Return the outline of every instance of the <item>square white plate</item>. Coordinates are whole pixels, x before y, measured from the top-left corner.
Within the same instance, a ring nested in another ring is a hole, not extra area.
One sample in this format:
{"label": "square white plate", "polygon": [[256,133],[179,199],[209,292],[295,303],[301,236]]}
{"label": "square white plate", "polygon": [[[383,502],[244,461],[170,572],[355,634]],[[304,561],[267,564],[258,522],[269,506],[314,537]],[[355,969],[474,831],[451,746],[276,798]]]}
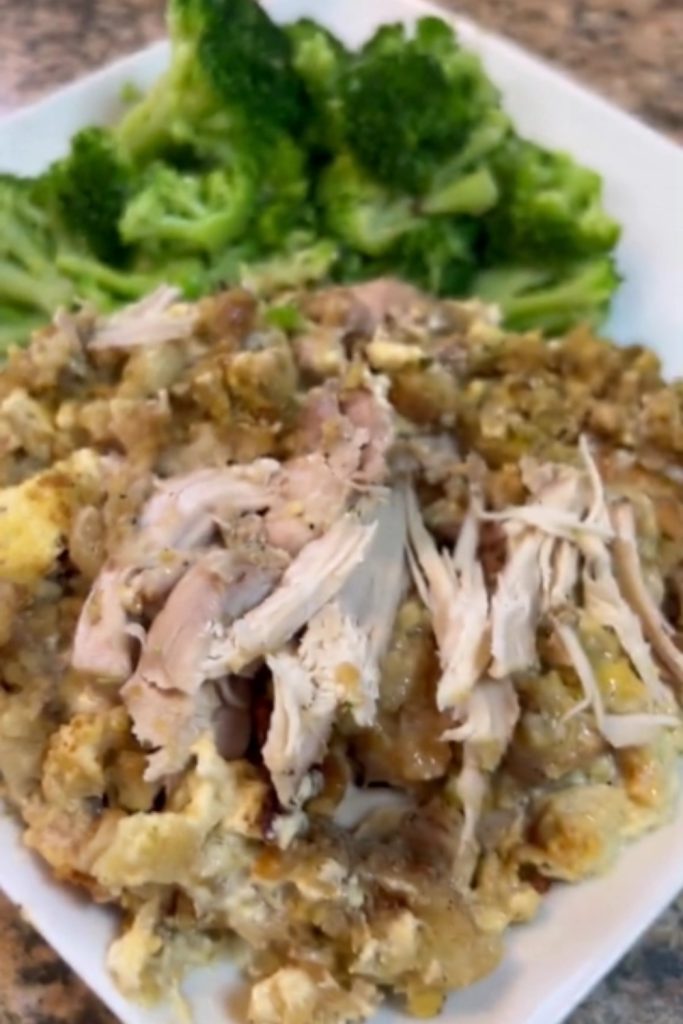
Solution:
{"label": "square white plate", "polygon": [[[458,19],[462,39],[482,55],[520,129],[541,142],[567,150],[605,175],[607,207],[625,226],[618,257],[625,280],[607,328],[621,343],[644,342],[658,351],[669,373],[683,374],[683,150],[512,45]],[[608,877],[575,887],[555,888],[536,922],[511,932],[505,963],[490,979],[451,999],[439,1020],[447,1024],[558,1024],[683,887],[683,812],[674,823],[626,850]],[[55,948],[126,1024],[170,1024],[174,1017],[170,1006],[151,1011],[129,1004],[116,991],[104,968],[106,947],[116,927],[113,916],[52,882],[41,866],[22,848],[14,822],[0,815],[1,885]],[[149,85],[166,63],[167,47],[159,43],[111,66],[0,122],[0,169],[31,174],[62,153],[72,132],[87,123],[105,122],[116,113],[123,84]],[[282,21],[309,14],[324,22],[350,44],[358,44],[382,21],[413,20],[424,13],[445,13],[416,0],[269,0],[267,7]],[[199,1024],[236,1024],[241,1021],[238,972],[227,962],[193,974],[186,987]],[[392,1009],[377,1017],[377,1024],[408,1019]]]}

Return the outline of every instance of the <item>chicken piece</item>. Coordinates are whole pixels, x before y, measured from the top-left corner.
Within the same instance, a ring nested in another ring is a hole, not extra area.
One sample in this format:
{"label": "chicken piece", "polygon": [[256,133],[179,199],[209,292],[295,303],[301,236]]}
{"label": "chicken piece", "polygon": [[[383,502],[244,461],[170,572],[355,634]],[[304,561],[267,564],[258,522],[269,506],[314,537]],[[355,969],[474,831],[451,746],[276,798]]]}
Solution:
{"label": "chicken piece", "polygon": [[261,657],[280,648],[330,600],[338,593],[355,567],[364,557],[377,529],[376,510],[372,508],[365,521],[356,513],[346,513],[320,538],[309,543],[294,560],[285,572],[279,588],[258,606],[235,623],[224,638],[214,639],[204,664],[204,670],[208,678],[218,678],[229,672],[238,672]]}
{"label": "chicken piece", "polygon": [[511,739],[520,714],[520,704],[514,687],[509,679],[499,680],[484,679],[471,692],[462,712],[462,722],[445,733],[443,738],[450,741],[470,744],[476,749],[481,766],[487,771],[493,771],[500,762]]}
{"label": "chicken piece", "polygon": [[592,667],[576,631],[568,624],[558,620],[554,624],[556,634],[562,643],[580,682],[585,694],[584,700],[576,706],[572,714],[577,713],[587,707],[592,707],[599,730],[610,745],[615,748],[644,746],[652,742],[663,728],[676,728],[680,723],[678,715],[640,713],[616,715],[606,713],[601,693]]}
{"label": "chicken piece", "polygon": [[456,706],[465,698],[482,674],[488,661],[489,605],[483,570],[477,556],[478,536],[478,510],[475,502],[466,516],[453,555],[438,551],[434,541],[424,525],[414,492],[410,489],[406,492],[410,566],[415,584],[432,617],[442,671],[437,688],[437,706],[441,710]]}
{"label": "chicken piece", "polygon": [[612,521],[616,535],[614,543],[614,562],[619,585],[628,603],[640,619],[644,633],[679,690],[683,693],[683,653],[671,639],[668,626],[661,611],[655,603],[644,578],[638,550],[634,512],[630,503],[623,501],[612,507]]}
{"label": "chicken piece", "polygon": [[342,407],[350,422],[363,438],[360,461],[354,478],[363,485],[383,483],[387,473],[386,456],[393,442],[395,434],[395,423],[393,411],[388,399],[389,382],[387,378],[375,375],[368,375],[367,387],[353,391],[344,396]]}
{"label": "chicken piece", "polygon": [[232,622],[260,603],[272,590],[283,567],[282,560],[273,559],[271,564],[256,565],[243,560],[230,551],[215,549],[202,556],[175,586],[162,610],[152,624],[135,675],[123,690],[139,684],[195,694],[203,681],[202,665],[216,628],[225,621]]}
{"label": "chicken piece", "polygon": [[312,618],[297,650],[273,655],[267,660],[273,674],[274,710],[263,755],[281,802],[285,805],[294,801],[302,780],[312,765],[323,756],[339,706],[347,707],[358,725],[369,726],[374,721],[378,696],[380,662],[387,650],[398,608],[404,592],[406,524],[405,505],[402,493],[395,490],[379,510],[375,534],[364,559],[353,571],[336,598],[329,602]]}
{"label": "chicken piece", "polygon": [[[220,470],[199,470],[184,476],[164,481],[143,508],[136,531],[128,535],[96,581],[83,609],[77,628],[72,664],[81,671],[108,675],[123,680],[131,675],[127,608],[134,608],[142,598],[162,600],[188,567],[187,559],[178,554],[206,542],[214,529],[216,520],[260,509],[268,504],[268,485],[279,464],[271,460],[259,460],[251,465],[230,467]],[[120,608],[113,607],[118,599]]]}
{"label": "chicken piece", "polygon": [[[250,464],[230,466],[223,469],[200,469],[183,476],[162,481],[142,511],[139,534],[132,536],[132,547],[137,557],[148,549],[153,556],[163,549],[186,549],[197,546],[207,540],[216,521],[247,513],[265,509],[271,501],[270,486],[281,465],[272,459],[260,459]],[[133,557],[126,552],[125,558]]]}
{"label": "chicken piece", "polygon": [[299,427],[300,444],[309,452],[325,454],[329,459],[331,467],[341,476],[364,484],[381,483],[386,475],[385,459],[395,435],[395,420],[392,408],[387,398],[388,382],[384,377],[366,373],[361,385],[340,393],[339,381],[330,381],[309,393],[301,413]]}
{"label": "chicken piece", "polygon": [[406,575],[407,510],[404,496],[399,490],[392,490],[387,500],[380,506],[375,534],[366,557],[353,572],[339,594],[338,602],[344,613],[353,617],[358,625],[369,636],[368,656],[377,668],[388,649],[399,607],[404,597],[407,582]]}
{"label": "chicken piece", "polygon": [[544,538],[534,530],[514,540],[508,562],[499,576],[496,590],[491,603],[491,650],[493,658],[490,675],[499,679],[535,665],[537,661],[536,632],[541,609],[541,584],[540,551]]}
{"label": "chicken piece", "polygon": [[355,329],[371,335],[381,324],[391,318],[396,318],[409,313],[415,307],[424,303],[424,297],[416,288],[404,282],[390,278],[380,278],[352,286],[347,290],[355,304],[350,313]]}
{"label": "chicken piece", "polygon": [[461,850],[465,853],[474,845],[476,829],[488,788],[487,774],[492,773],[498,766],[512,738],[520,713],[519,700],[510,679],[481,681],[472,691],[467,699],[462,723],[444,733],[443,739],[464,743],[463,765],[456,783],[456,791],[462,803],[464,814],[464,822],[461,840]]}
{"label": "chicken piece", "polygon": [[291,555],[297,555],[305,545],[326,531],[345,510],[351,492],[350,483],[333,470],[327,458],[319,452],[294,458],[283,466],[273,485],[274,498],[264,518],[264,527],[269,543]]}
{"label": "chicken piece", "polygon": [[156,345],[190,338],[196,329],[199,320],[198,307],[177,303],[180,294],[178,289],[163,285],[143,299],[124,308],[98,323],[87,347],[92,351],[111,349],[129,349],[145,345]]}
{"label": "chicken piece", "polygon": [[301,419],[300,440],[311,451],[286,462],[272,485],[276,495],[265,517],[265,528],[270,543],[294,555],[306,544],[328,529],[346,509],[352,496],[359,486],[382,482],[387,472],[385,457],[394,435],[393,417],[381,383],[373,378],[368,389],[357,389],[340,399],[337,381],[319,388],[309,395]]}
{"label": "chicken piece", "polygon": [[[584,475],[571,467],[525,460],[522,466],[523,479],[536,503],[506,509],[499,513],[484,513],[485,518],[505,522],[508,534],[509,558],[499,577],[491,605],[492,636],[491,647],[493,658],[491,676],[499,679],[537,664],[536,633],[541,612],[562,604],[573,588],[578,567],[571,549],[560,545],[573,542],[584,533],[611,534],[611,530],[586,522],[583,518],[589,504]],[[555,540],[558,546],[549,542]]]}
{"label": "chicken piece", "polygon": [[584,474],[569,466],[554,464],[539,464],[532,460],[527,459],[522,461],[522,473],[524,481],[534,500],[524,505],[509,507],[500,512],[487,512],[483,517],[492,521],[514,522],[540,531],[553,537],[574,541],[582,534],[595,535],[607,540],[611,539],[613,531],[610,525],[589,516],[591,507]]}
{"label": "chicken piece", "polygon": [[225,621],[230,623],[261,602],[274,586],[282,566],[276,559],[271,565],[252,564],[225,550],[213,550],[198,561],[175,587],[162,611],[152,625],[136,672],[122,689],[122,697],[132,717],[135,735],[145,745],[160,748],[151,756],[145,777],[150,780],[183,767],[192,744],[220,709],[220,701],[213,687],[204,687],[203,661],[216,628]]}
{"label": "chicken piece", "polygon": [[296,803],[301,783],[310,766],[322,758],[332,726],[337,705],[337,688],[320,686],[295,651],[284,651],[268,656],[267,663],[272,675],[274,692],[274,705],[267,739],[262,751],[264,762],[269,771],[280,802],[285,806]]}
{"label": "chicken piece", "polygon": [[132,648],[131,637],[127,630],[128,619],[123,602],[128,573],[115,569],[104,569],[97,578],[87,598],[80,615],[75,632],[71,660],[72,667],[78,671],[122,682],[128,678],[132,671]]}
{"label": "chicken piece", "polygon": [[[542,545],[540,555],[542,586],[542,608],[544,612],[556,611],[571,602],[579,577],[580,553],[576,546],[567,540],[556,540],[552,538],[545,538]],[[550,561],[547,571],[544,571],[544,556],[547,552]]]}
{"label": "chicken piece", "polygon": [[174,690],[163,690],[156,687],[135,683],[131,680],[122,690],[122,697],[133,722],[133,731],[140,742],[152,749],[147,758],[147,765],[143,777],[146,782],[154,782],[183,771],[189,760],[193,744],[204,734],[212,731],[215,718],[222,705],[214,684],[205,684],[193,695]]}
{"label": "chicken piece", "polygon": [[583,575],[584,610],[600,625],[611,629],[616,635],[621,645],[647,689],[654,705],[671,711],[675,706],[675,699],[672,692],[663,682],[649,646],[644,636],[640,620],[621,594],[617,581],[612,570],[610,554],[603,542],[596,538],[591,538],[582,544],[586,560]]}

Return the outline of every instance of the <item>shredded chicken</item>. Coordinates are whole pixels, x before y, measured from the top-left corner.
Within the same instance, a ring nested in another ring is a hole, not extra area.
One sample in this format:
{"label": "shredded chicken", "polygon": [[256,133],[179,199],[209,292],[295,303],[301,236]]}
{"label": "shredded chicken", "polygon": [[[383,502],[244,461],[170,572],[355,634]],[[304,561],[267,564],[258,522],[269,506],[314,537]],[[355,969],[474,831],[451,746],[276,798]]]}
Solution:
{"label": "shredded chicken", "polygon": [[616,535],[614,546],[616,570],[620,585],[628,602],[640,618],[646,635],[663,664],[678,687],[683,686],[683,653],[672,640],[662,613],[655,603],[644,580],[636,540],[635,518],[632,507],[626,502],[620,502],[612,508],[612,519]]}
{"label": "shredded chicken", "polygon": [[594,537],[583,545],[586,559],[583,575],[583,592],[585,609],[599,624],[613,630],[637,672],[649,691],[653,704],[670,709],[676,704],[673,693],[662,681],[649,645],[644,636],[641,621],[621,594],[611,563],[610,555],[605,545]]}
{"label": "shredded chicken", "polygon": [[293,802],[306,772],[324,754],[335,717],[340,707],[348,708],[358,725],[373,724],[378,694],[380,661],[387,650],[397,610],[404,591],[404,555],[406,528],[403,494],[395,490],[383,504],[378,513],[375,532],[364,559],[352,572],[336,597],[324,606],[310,621],[298,647],[269,657],[267,661],[273,675],[274,710],[263,755],[281,802],[285,804]]}
{"label": "shredded chicken", "polygon": [[476,499],[463,524],[455,551],[451,554],[439,551],[423,523],[414,491],[406,491],[410,545],[409,558],[416,587],[430,612],[437,641],[442,672],[437,688],[437,705],[442,710],[456,706],[470,691],[480,677],[488,661],[489,603],[482,567],[477,557],[478,532]]}
{"label": "shredded chicken", "polygon": [[191,337],[198,322],[197,307],[178,304],[179,290],[162,284],[157,290],[141,300],[124,308],[97,325],[88,346],[93,350],[119,349],[130,349],[140,346],[156,345]]}
{"label": "shredded chicken", "polygon": [[678,716],[671,714],[639,714],[613,715],[606,713],[602,696],[593,669],[576,632],[569,624],[557,620],[555,628],[583,688],[585,696],[584,701],[574,709],[573,713],[578,713],[583,707],[589,707],[593,710],[599,730],[612,747],[619,748],[645,745],[652,741],[663,727],[676,728],[680,722]]}
{"label": "shredded chicken", "polygon": [[136,672],[122,689],[122,696],[131,714],[135,734],[144,745],[155,749],[145,776],[150,781],[169,771],[182,768],[189,754],[190,748],[217,707],[212,695],[204,694],[199,710],[195,698],[205,681],[202,669],[205,655],[216,629],[237,619],[262,601],[276,583],[282,564],[253,564],[228,551],[214,550],[202,557],[174,588],[161,612],[154,621],[146,640]]}
{"label": "shredded chicken", "polygon": [[363,558],[376,530],[377,520],[370,515],[367,522],[356,513],[346,513],[319,539],[310,542],[293,561],[284,574],[279,588],[251,612],[236,622],[227,632],[226,636],[213,641],[204,663],[204,670],[209,678],[221,677],[227,671],[238,672],[259,658],[281,647],[339,591],[354,568]]}
{"label": "shredded chicken", "polygon": [[463,850],[472,845],[488,785],[486,776],[497,768],[509,744],[519,717],[520,709],[517,693],[509,679],[497,680],[483,680],[470,694],[462,712],[462,721],[444,734],[443,738],[453,742],[463,743],[463,765],[457,781],[457,792],[462,802],[464,811],[464,823],[460,846]]}

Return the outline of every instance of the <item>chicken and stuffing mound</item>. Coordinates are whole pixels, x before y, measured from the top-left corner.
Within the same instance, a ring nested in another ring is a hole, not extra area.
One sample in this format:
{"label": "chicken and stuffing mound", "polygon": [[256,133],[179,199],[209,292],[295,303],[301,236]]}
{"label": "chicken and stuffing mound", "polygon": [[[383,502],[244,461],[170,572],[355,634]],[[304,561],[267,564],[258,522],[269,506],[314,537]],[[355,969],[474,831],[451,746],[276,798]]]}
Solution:
{"label": "chicken and stuffing mound", "polygon": [[25,824],[25,840],[60,879],[121,910],[121,931],[109,954],[109,969],[126,996],[151,1000],[178,985],[190,965],[235,954],[253,982],[249,1010],[251,1024],[339,1024],[370,1019],[385,993],[396,994],[415,1018],[435,1015],[449,994],[494,970],[508,926],[532,919],[549,887],[605,871],[625,841],[667,820],[675,805],[683,666],[678,634],[683,606],[683,386],[663,384],[655,356],[643,349],[621,349],[582,330],[556,340],[502,331],[492,310],[481,304],[433,300],[391,279],[288,296],[267,303],[236,289],[188,306],[166,287],[111,317],[63,311],[0,371],[0,767],[4,796]]}

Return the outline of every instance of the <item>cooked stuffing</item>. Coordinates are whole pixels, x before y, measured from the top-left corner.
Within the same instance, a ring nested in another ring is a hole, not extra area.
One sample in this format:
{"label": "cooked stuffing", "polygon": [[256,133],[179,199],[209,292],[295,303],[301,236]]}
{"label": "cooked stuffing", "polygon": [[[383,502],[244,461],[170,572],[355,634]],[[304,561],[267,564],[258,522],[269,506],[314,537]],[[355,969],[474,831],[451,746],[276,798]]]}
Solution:
{"label": "cooked stuffing", "polygon": [[112,317],[63,311],[0,371],[0,771],[4,796],[25,825],[25,840],[61,879],[120,909],[121,931],[109,954],[109,969],[126,996],[153,1000],[177,986],[188,967],[220,955],[238,956],[253,984],[248,1013],[251,1024],[348,1024],[369,1019],[389,991],[417,1018],[437,1014],[448,995],[495,969],[507,927],[534,917],[549,887],[607,870],[625,842],[668,819],[676,803],[676,757],[681,745],[683,545],[683,389],[663,382],[654,355],[642,349],[621,349],[581,329],[559,340],[505,332],[485,305],[435,300],[385,279],[362,286],[279,296],[276,310],[241,289],[186,305],[167,287]]}

